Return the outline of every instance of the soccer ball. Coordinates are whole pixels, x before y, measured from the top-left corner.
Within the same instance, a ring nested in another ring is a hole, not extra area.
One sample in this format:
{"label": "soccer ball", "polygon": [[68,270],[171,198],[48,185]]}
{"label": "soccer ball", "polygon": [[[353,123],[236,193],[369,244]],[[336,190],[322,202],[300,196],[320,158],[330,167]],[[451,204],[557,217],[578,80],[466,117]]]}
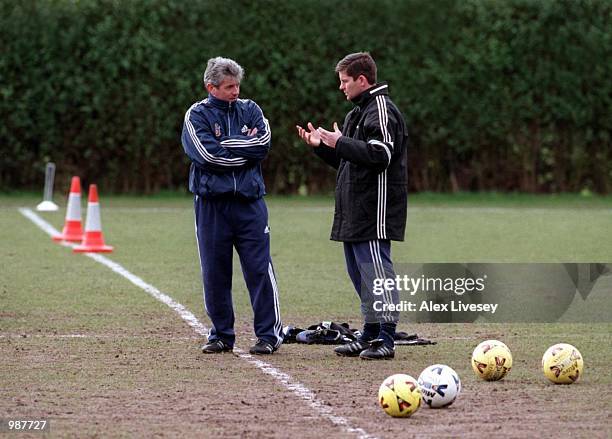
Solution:
{"label": "soccer ball", "polygon": [[430,408],[440,408],[449,406],[455,401],[461,390],[461,382],[456,372],[448,366],[440,364],[436,364],[425,368],[418,378],[418,383],[421,389],[422,397],[423,402],[427,404]]}
{"label": "soccer ball", "polygon": [[542,366],[544,374],[551,382],[558,384],[570,384],[576,382],[583,373],[583,358],[579,351],[572,345],[564,343],[560,343],[552,346],[544,353],[542,360]]}
{"label": "soccer ball", "polygon": [[379,403],[383,410],[389,415],[393,417],[409,417],[419,409],[421,401],[421,392],[418,384],[416,380],[410,376],[405,374],[394,374],[385,379],[379,388],[378,397]]}
{"label": "soccer ball", "polygon": [[486,340],[478,345],[474,350],[472,356],[472,367],[476,375],[487,381],[494,381],[501,380],[511,370],[512,364],[512,356],[508,347],[500,341],[496,340]]}

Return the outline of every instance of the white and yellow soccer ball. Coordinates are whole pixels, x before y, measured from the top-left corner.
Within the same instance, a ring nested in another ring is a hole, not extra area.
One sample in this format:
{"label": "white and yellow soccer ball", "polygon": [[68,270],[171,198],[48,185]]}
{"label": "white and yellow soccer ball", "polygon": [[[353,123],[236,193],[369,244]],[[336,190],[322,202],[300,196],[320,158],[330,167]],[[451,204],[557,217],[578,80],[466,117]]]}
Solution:
{"label": "white and yellow soccer ball", "polygon": [[572,345],[565,343],[560,343],[552,346],[544,353],[542,360],[542,366],[544,374],[551,382],[558,384],[571,384],[577,381],[582,376],[584,368],[583,358],[579,351]]}
{"label": "white and yellow soccer ball", "polygon": [[411,376],[404,374],[394,374],[384,380],[379,389],[378,396],[378,400],[381,407],[387,414],[393,417],[409,417],[419,409],[421,402],[421,392],[417,381]]}
{"label": "white and yellow soccer ball", "polygon": [[418,383],[420,387],[423,401],[429,408],[441,408],[449,406],[455,401],[461,390],[461,382],[458,375],[453,369],[448,366],[440,364],[434,364],[423,370],[418,379]]}
{"label": "white and yellow soccer ball", "polygon": [[472,367],[476,375],[486,381],[495,381],[500,380],[506,376],[511,370],[513,361],[511,352],[507,346],[502,342],[497,340],[486,340],[479,344],[474,350],[472,356]]}

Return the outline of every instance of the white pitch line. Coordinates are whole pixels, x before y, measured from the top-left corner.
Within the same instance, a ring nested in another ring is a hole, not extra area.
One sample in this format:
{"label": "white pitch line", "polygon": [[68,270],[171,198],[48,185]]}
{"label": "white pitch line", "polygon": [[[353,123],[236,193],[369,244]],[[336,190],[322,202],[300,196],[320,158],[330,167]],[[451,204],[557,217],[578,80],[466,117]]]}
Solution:
{"label": "white pitch line", "polygon": [[[207,328],[189,311],[181,304],[175,301],[169,296],[163,293],[153,286],[147,283],[137,276],[133,274],[120,265],[102,255],[95,253],[85,253],[85,255],[98,262],[106,266],[116,273],[122,276],[152,296],[159,301],[167,305],[180,315],[197,333],[203,336],[207,336]],[[55,234],[59,233],[54,227],[45,221],[28,208],[20,208],[19,211],[44,231],[51,236]],[[65,243],[68,247],[73,247],[75,244]]]}
{"label": "white pitch line", "polygon": [[[241,349],[234,349],[238,356],[256,367],[264,373],[274,378],[295,395],[307,402],[310,407],[322,417],[326,419],[336,426],[341,427],[344,431],[355,434],[360,439],[376,439],[361,428],[351,426],[346,418],[334,414],[332,409],[316,397],[312,391],[286,373],[279,370],[270,364],[255,358]],[[200,335],[206,336],[208,332],[207,328],[189,311],[181,304],[175,301],[169,296],[144,281],[117,263],[97,253],[84,253],[84,255],[106,266],[116,273],[122,276],[146,292],[178,313],[180,317]],[[19,208],[19,212],[45,232],[51,236],[59,233],[55,228],[28,208]],[[65,244],[70,247],[75,245]]]}
{"label": "white pitch line", "polygon": [[181,304],[175,301],[169,296],[163,293],[153,286],[147,283],[137,276],[133,274],[117,263],[98,253],[85,253],[85,255],[98,262],[106,266],[116,273],[122,276],[161,302],[165,304],[178,313],[180,317],[200,335],[206,336],[208,332],[207,328],[188,310]]}
{"label": "white pitch line", "polygon": [[50,236],[56,235],[60,233],[60,232],[30,209],[26,208],[18,208],[19,212],[27,218],[31,220],[31,221],[45,232]]}

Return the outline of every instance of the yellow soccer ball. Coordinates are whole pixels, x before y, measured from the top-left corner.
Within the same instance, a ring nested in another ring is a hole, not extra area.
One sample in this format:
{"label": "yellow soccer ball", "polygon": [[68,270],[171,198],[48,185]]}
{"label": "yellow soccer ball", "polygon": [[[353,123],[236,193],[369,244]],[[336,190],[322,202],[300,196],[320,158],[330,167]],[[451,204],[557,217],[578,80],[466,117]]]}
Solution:
{"label": "yellow soccer ball", "polygon": [[472,356],[472,367],[476,375],[486,381],[495,381],[500,380],[506,376],[511,370],[513,361],[511,353],[509,349],[503,342],[496,340],[486,340],[478,345],[474,350]]}
{"label": "yellow soccer ball", "polygon": [[394,374],[385,379],[379,388],[378,397],[379,403],[382,409],[389,415],[393,417],[409,417],[420,408],[421,400],[421,392],[418,384],[416,380],[410,376],[405,374]]}
{"label": "yellow soccer ball", "polygon": [[542,366],[544,374],[551,382],[558,384],[571,384],[575,382],[582,376],[584,367],[582,355],[574,346],[566,343],[561,343],[551,346],[544,354],[542,360]]}

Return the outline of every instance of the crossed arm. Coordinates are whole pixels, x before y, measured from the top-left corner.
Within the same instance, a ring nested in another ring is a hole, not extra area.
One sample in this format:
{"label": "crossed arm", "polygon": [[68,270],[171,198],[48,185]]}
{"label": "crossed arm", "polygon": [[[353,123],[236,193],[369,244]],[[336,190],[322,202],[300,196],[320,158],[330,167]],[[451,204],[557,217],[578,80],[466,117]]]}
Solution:
{"label": "crossed arm", "polygon": [[200,112],[194,110],[198,104],[194,104],[186,113],[181,137],[184,150],[191,160],[201,167],[214,172],[230,172],[244,166],[250,166],[263,160],[267,154],[270,146],[271,133],[269,124],[262,111],[256,104],[252,110],[249,124],[250,128],[245,135],[237,135],[225,136],[219,139],[214,135],[214,131],[210,121]]}

